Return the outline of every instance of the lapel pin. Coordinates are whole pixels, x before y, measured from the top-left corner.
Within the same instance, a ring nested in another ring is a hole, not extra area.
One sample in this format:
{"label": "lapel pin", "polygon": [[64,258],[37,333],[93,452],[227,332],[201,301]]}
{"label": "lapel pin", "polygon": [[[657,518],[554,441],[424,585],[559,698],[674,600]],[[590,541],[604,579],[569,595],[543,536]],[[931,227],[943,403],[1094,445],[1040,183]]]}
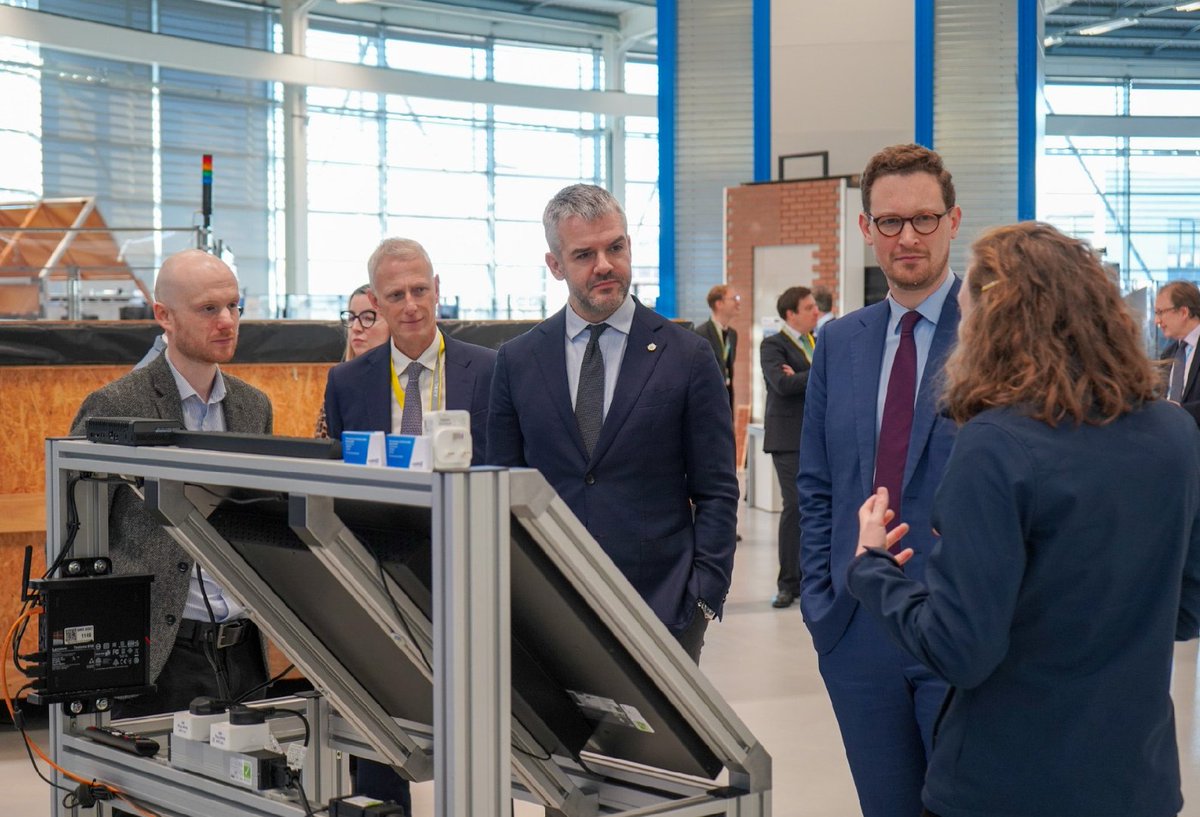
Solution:
{"label": "lapel pin", "polygon": [[650,343],[647,347],[647,351],[651,352],[655,351],[657,347],[655,343]]}

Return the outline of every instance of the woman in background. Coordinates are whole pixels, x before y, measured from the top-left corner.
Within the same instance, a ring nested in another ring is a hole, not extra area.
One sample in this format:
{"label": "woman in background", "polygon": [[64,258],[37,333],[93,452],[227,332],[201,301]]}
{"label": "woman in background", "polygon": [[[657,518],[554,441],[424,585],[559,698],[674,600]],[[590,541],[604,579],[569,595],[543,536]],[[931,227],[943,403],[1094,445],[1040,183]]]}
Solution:
{"label": "woman in background", "polygon": [[[342,362],[352,359],[386,342],[390,336],[387,324],[381,319],[371,303],[368,294],[370,288],[369,284],[364,284],[353,291],[348,301],[347,308],[340,313],[340,321],[347,331],[346,344],[342,358]],[[315,435],[320,438],[328,438],[328,432],[323,404],[318,415]]]}
{"label": "woman in background", "polygon": [[972,264],[960,294],[959,342],[945,369],[947,413],[962,426],[935,501],[934,525],[943,537],[932,552],[923,584],[908,579],[901,568],[912,552],[889,553],[908,529],[902,522],[889,532],[886,491],[869,498],[861,510],[858,554],[849,569],[849,589],[899,643],[952,685],[935,734],[923,796],[928,814],[943,817],[1118,817],[1169,817],[1183,807],[1170,682],[1174,641],[1196,637],[1200,612],[1200,437],[1189,414],[1155,395],[1160,383],[1141,345],[1138,328],[1090,247],[1045,224],[1031,222],[991,230],[974,243]]}

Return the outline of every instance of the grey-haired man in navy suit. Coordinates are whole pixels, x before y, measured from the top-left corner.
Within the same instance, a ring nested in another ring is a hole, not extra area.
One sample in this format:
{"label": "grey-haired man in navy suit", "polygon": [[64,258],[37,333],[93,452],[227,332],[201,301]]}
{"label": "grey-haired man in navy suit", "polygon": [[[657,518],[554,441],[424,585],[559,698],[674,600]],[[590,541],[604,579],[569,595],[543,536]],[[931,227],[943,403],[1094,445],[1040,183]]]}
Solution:
{"label": "grey-haired man in navy suit", "polygon": [[537,467],[694,660],[698,660],[708,622],[721,614],[733,567],[738,486],[735,473],[731,414],[723,380],[708,342],[638,303],[630,294],[631,270],[630,242],[624,211],[611,193],[593,185],[572,185],[559,192],[547,205],[543,218],[549,249],[544,258],[553,276],[568,285],[568,304],[556,314],[501,348],[493,380],[488,432],[488,462],[499,465]]}

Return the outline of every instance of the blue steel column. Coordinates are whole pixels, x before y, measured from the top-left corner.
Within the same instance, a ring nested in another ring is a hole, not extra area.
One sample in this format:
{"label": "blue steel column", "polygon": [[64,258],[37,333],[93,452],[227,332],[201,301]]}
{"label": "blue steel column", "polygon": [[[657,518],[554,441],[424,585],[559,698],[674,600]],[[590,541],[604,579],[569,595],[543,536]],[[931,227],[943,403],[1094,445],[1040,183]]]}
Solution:
{"label": "blue steel column", "polygon": [[772,124],[771,105],[771,59],[770,46],[771,0],[753,0],[752,15],[753,92],[754,128],[754,182],[770,181],[772,177],[771,165],[772,161],[771,128]]}
{"label": "blue steel column", "polygon": [[915,12],[914,65],[915,92],[914,107],[914,142],[932,149],[934,145],[934,12],[935,0],[915,0],[914,5]]}
{"label": "blue steel column", "polygon": [[655,311],[669,318],[674,318],[678,313],[675,253],[675,124],[677,57],[677,13],[676,0],[659,0],[657,7],[658,60],[659,82],[658,92],[660,237],[659,286],[660,292]]}
{"label": "blue steel column", "polygon": [[1017,220],[1028,220],[1036,218],[1036,168],[1044,122],[1041,112],[1041,92],[1042,84],[1040,60],[1042,44],[1042,22],[1038,0],[1019,0],[1017,23],[1017,166],[1018,179],[1017,200]]}

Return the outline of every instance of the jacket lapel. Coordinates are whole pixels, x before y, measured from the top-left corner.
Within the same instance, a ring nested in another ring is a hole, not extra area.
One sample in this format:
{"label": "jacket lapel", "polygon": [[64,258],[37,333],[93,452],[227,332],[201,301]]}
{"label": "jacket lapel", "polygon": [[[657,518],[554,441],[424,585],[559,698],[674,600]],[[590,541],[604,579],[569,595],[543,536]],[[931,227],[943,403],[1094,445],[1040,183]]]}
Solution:
{"label": "jacket lapel", "polygon": [[157,416],[164,419],[174,419],[183,424],[184,419],[180,394],[173,375],[168,365],[164,352],[149,365],[149,371],[155,394],[154,399]]}
{"label": "jacket lapel", "polygon": [[461,354],[460,343],[444,335],[446,345],[445,358],[445,404],[448,409],[471,411],[474,392],[475,373],[470,370],[471,360]]}
{"label": "jacket lapel", "polygon": [[[1183,391],[1181,397],[1181,402],[1192,402],[1196,400],[1196,394],[1197,374],[1200,369],[1200,355],[1193,352],[1191,363],[1188,369]],[[1178,348],[1178,342],[1175,347]]]}
{"label": "jacket lapel", "polygon": [[392,390],[390,367],[392,343],[390,339],[381,346],[367,353],[369,357],[365,381],[365,428],[371,430],[382,430],[388,433],[392,432],[392,419],[391,412]]}
{"label": "jacket lapel", "polygon": [[957,278],[946,297],[930,348],[922,376],[914,413],[913,424],[907,455],[903,483],[907,485],[927,445],[939,409],[938,405],[942,392],[944,364],[953,347],[957,334],[959,319],[958,294],[961,283]]}
{"label": "jacket lapel", "polygon": [[583,460],[587,459],[586,449],[575,418],[566,373],[566,361],[565,310],[570,307],[565,307],[530,331],[541,334],[531,349],[541,374],[541,385],[546,390],[550,403],[555,407],[562,425],[569,435]]}
{"label": "jacket lapel", "polygon": [[[597,462],[603,457],[624,424],[650,376],[665,351],[668,341],[666,337],[661,337],[659,332],[665,321],[640,303],[636,303],[634,316],[617,380],[613,398],[595,446],[590,462]],[[651,343],[656,347],[653,351],[649,350]]]}
{"label": "jacket lapel", "polygon": [[861,323],[859,330],[851,340],[850,347],[853,393],[859,396],[855,409],[855,426],[860,475],[864,497],[871,494],[873,485],[876,449],[876,426],[877,400],[881,374],[880,370],[889,315],[888,303],[884,301],[860,311],[858,318]]}

